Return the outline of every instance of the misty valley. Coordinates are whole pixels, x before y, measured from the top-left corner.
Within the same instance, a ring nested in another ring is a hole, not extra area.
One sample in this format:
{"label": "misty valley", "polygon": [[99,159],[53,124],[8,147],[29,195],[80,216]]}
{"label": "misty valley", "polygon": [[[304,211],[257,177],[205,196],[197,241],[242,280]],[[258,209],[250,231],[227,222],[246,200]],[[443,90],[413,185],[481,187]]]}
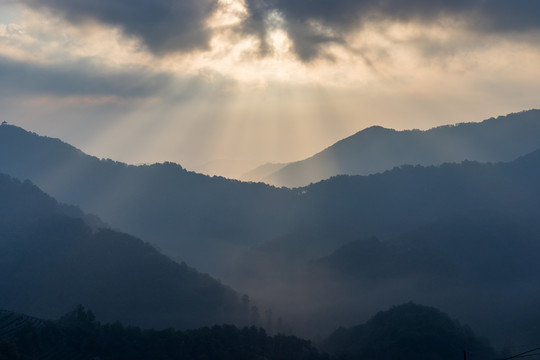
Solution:
{"label": "misty valley", "polygon": [[237,180],[195,173],[174,162],[136,165],[94,157],[61,140],[40,135],[4,122],[0,127],[0,359],[329,359],[395,360],[422,359],[506,359],[540,355],[540,110],[530,110],[477,122],[443,126],[425,130],[396,130],[375,126],[359,132],[300,162],[260,165]]}

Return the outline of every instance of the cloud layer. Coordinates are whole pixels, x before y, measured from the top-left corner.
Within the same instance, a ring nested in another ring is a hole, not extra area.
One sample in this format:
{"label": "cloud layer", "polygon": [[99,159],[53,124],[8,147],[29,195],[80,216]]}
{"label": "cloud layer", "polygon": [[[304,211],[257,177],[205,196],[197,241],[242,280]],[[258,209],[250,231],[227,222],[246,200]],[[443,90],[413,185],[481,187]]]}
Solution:
{"label": "cloud layer", "polygon": [[218,6],[218,0],[92,0],[20,0],[31,7],[47,8],[61,14],[70,22],[95,21],[105,24],[120,27],[126,34],[134,36],[142,40],[151,51],[158,54],[179,51],[190,51],[196,49],[204,49],[208,47],[211,34],[206,22]]}
{"label": "cloud layer", "polygon": [[[540,2],[532,0],[360,0],[244,0],[246,11],[243,20],[242,32],[259,37],[262,55],[272,52],[267,40],[268,31],[277,25],[270,20],[273,14],[283,19],[282,25],[292,42],[293,50],[301,60],[308,61],[321,56],[325,45],[336,44],[348,48],[348,35],[360,29],[366,23],[387,21],[429,23],[445,18],[455,19],[469,30],[482,33],[503,32],[521,32],[539,29]],[[121,28],[126,34],[137,37],[155,54],[186,52],[208,48],[213,34],[208,22],[217,9],[227,3],[216,0],[74,0],[20,0],[29,6],[49,9],[60,14],[73,23],[89,20]]]}
{"label": "cloud layer", "polygon": [[[321,47],[329,43],[347,44],[347,35],[359,29],[367,22],[395,21],[428,23],[437,21],[443,18],[453,18],[465,23],[468,29],[478,32],[517,32],[540,29],[540,22],[537,16],[540,12],[540,2],[529,0],[518,0],[514,1],[496,0],[375,0],[246,0],[246,5],[251,15],[248,19],[252,28],[262,28],[263,24],[252,24],[259,19],[265,19],[272,11],[280,14],[285,20],[287,31],[294,44],[294,50],[302,60],[310,60],[320,55]],[[260,30],[258,34],[265,34]]]}

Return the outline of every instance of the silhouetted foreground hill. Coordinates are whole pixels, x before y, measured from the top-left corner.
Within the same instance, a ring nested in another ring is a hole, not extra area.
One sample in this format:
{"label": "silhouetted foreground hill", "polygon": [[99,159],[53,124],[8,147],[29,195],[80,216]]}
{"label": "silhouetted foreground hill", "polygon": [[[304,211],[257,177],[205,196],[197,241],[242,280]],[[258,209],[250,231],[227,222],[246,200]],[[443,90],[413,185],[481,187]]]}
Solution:
{"label": "silhouetted foreground hill", "polygon": [[340,328],[325,340],[323,347],[332,354],[339,355],[339,359],[345,360],[362,359],[393,360],[431,360],[435,359],[444,360],[462,359],[465,350],[471,359],[486,360],[491,360],[495,358],[495,353],[487,343],[477,338],[469,328],[461,325],[447,315],[434,308],[409,303],[393,307],[389,310],[377,314],[364,324],[350,328]]}
{"label": "silhouetted foreground hill", "polygon": [[406,164],[415,165],[431,165],[468,160],[486,162],[509,161],[540,148],[540,110],[532,110],[486,120],[480,123],[463,123],[453,126],[442,126],[425,131],[415,130],[398,131],[377,126],[368,128],[338,142],[317,154],[305,160],[277,166],[273,173],[267,170],[272,168],[267,164],[253,170],[244,176],[244,180],[261,181],[278,186],[296,187],[305,186],[338,175],[366,175],[384,171]]}
{"label": "silhouetted foreground hill", "polygon": [[28,179],[61,202],[78,205],[87,212],[96,214],[113,227],[151,241],[176,260],[184,260],[199,269],[216,273],[224,261],[257,241],[271,238],[282,231],[283,225],[290,220],[291,191],[273,188],[263,184],[248,184],[216,177],[210,177],[187,171],[178,165],[170,163],[136,166],[131,166],[109,160],[101,160],[85,154],[60,140],[42,137],[11,125],[0,126],[0,172],[22,179]]}
{"label": "silhouetted foreground hill", "polygon": [[61,205],[28,182],[21,183],[5,175],[0,176],[0,307],[47,318],[57,317],[80,303],[84,303],[96,310],[102,320],[109,321],[118,320],[147,327],[170,327],[187,328],[226,322],[247,323],[248,304],[241,304],[237,294],[209,276],[201,274],[184,264],[177,264],[142,241],[129,235],[106,229],[94,230],[81,219],[66,215]]}
{"label": "silhouetted foreground hill", "polygon": [[217,326],[184,331],[166,330],[142,330],[137,327],[125,327],[120,323],[115,323],[102,325],[95,321],[93,313],[79,306],[75,310],[65,315],[56,321],[45,321],[5,311],[0,311],[0,359],[7,360],[59,359],[66,360],[90,360],[94,359],[109,360],[170,360],[179,359],[253,360],[258,359],[291,360],[308,360],[327,359],[328,357],[319,353],[308,341],[291,336],[280,335],[268,336],[263,329],[253,327],[238,328],[231,325]]}

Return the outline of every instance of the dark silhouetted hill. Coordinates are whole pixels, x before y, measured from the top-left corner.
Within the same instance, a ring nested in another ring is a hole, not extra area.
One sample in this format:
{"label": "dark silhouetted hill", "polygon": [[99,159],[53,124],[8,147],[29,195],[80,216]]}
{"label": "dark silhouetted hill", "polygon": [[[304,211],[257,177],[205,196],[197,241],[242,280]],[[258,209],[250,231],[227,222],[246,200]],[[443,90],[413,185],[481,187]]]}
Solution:
{"label": "dark silhouetted hill", "polygon": [[476,337],[472,331],[467,326],[463,326],[436,308],[417,305],[413,303],[408,303],[400,306],[395,306],[388,310],[380,312],[364,324],[350,328],[340,328],[328,337],[324,343],[324,348],[332,354],[338,355],[340,359],[347,360],[362,359],[397,360],[417,359],[422,360],[431,360],[435,359],[446,360],[458,359],[463,357],[463,351],[467,352],[470,358],[487,360],[495,358],[495,353],[486,342]]}
{"label": "dark silhouetted hill", "polygon": [[220,323],[246,323],[248,309],[244,309],[237,294],[209,276],[200,273],[184,264],[175,263],[146,243],[129,235],[106,229],[94,230],[84,221],[84,217],[73,217],[65,214],[63,206],[28,182],[22,183],[5,175],[0,175],[0,303],[0,307],[47,318],[57,317],[81,303],[93,307],[101,320],[110,321],[120,320],[130,324],[160,328],[174,326],[180,328],[195,327]]}
{"label": "dark silhouetted hill", "polygon": [[368,128],[340,141],[307,159],[283,165],[271,174],[266,173],[268,166],[264,165],[245,175],[242,179],[265,182],[277,186],[297,187],[304,186],[338,175],[367,175],[388,170],[400,165],[435,165],[447,162],[460,162],[466,160],[486,162],[509,161],[540,148],[540,110],[531,110],[486,120],[480,123],[462,123],[457,125],[443,126],[424,131],[416,130],[398,131],[375,126]]}

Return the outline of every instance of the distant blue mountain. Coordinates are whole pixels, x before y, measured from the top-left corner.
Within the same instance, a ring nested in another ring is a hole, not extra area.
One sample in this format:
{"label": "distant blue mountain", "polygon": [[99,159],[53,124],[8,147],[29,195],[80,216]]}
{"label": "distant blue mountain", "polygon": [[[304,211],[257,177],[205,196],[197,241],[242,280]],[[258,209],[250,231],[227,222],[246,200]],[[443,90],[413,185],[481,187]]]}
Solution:
{"label": "distant blue mountain", "polygon": [[[340,176],[295,190],[202,175],[187,171],[179,165],[170,163],[136,166],[95,158],[59,140],[39,136],[14,126],[4,125],[0,127],[0,171],[22,179],[29,179],[60,201],[80,206],[84,211],[96,214],[112,227],[150,241],[175,260],[182,260],[197,268],[229,280],[228,271],[237,258],[253,247],[270,242],[292,244],[310,239],[311,255],[319,247],[318,256],[357,237],[393,235],[460,212],[483,208],[502,207],[533,215],[538,195],[536,165],[520,165],[520,161],[501,165],[491,165],[468,162],[454,165],[446,164],[439,167],[401,167],[388,172],[369,176]],[[487,139],[479,148],[492,149],[486,153],[506,159],[516,157],[517,132],[522,135],[522,151],[527,146],[534,149],[537,135],[532,129],[539,124],[538,110],[489,120],[483,123],[444,127],[425,132],[404,132],[407,138],[417,136],[443,140],[447,134],[457,132],[461,139],[480,139],[484,128],[497,128],[482,136]],[[386,141],[396,153],[405,153],[399,132],[376,127],[357,135],[368,139],[395,134]],[[445,142],[448,153],[461,151],[454,141]],[[418,156],[432,156],[430,152],[417,151]],[[305,253],[306,247],[303,243],[297,251]],[[337,148],[347,148],[345,139]]]}
{"label": "distant blue mountain", "polygon": [[479,123],[464,123],[434,128],[426,131],[414,130],[398,131],[377,126],[370,127],[340,141],[307,159],[287,164],[266,164],[244,175],[243,180],[260,181],[277,186],[297,187],[304,186],[338,175],[366,175],[384,171],[403,165],[435,165],[447,162],[460,162],[466,160],[485,162],[508,161],[540,148],[540,110],[531,110],[496,118],[492,118]]}

